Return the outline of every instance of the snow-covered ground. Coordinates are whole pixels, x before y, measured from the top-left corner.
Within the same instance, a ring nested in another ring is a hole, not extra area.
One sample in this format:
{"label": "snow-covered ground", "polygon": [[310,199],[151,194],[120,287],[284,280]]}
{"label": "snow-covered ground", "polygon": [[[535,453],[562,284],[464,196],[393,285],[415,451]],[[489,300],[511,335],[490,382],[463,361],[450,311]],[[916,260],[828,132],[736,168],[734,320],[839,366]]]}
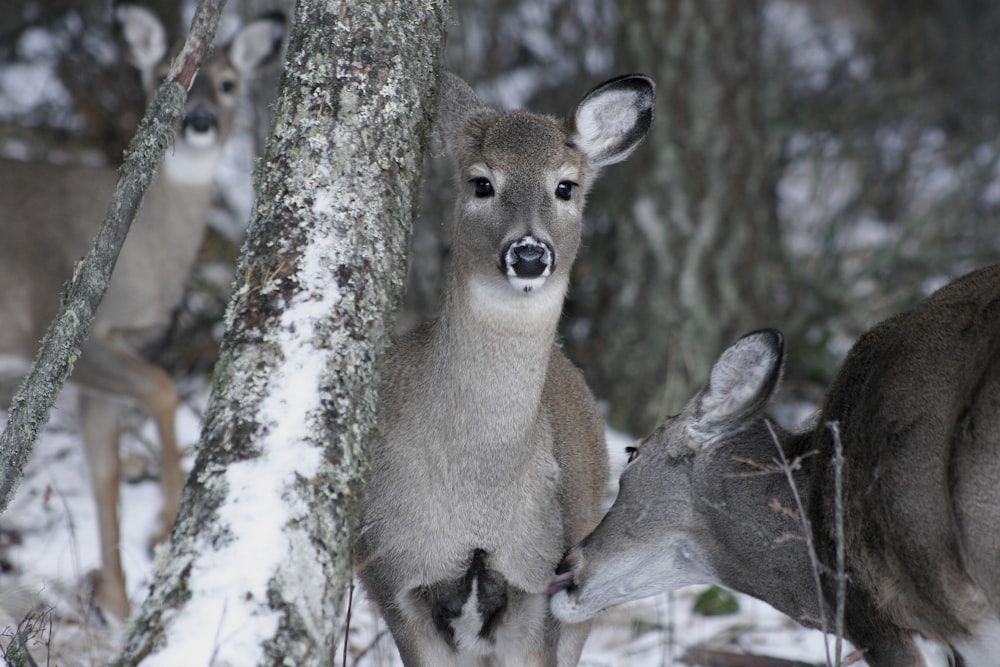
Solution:
{"label": "snow-covered ground", "polygon": [[[51,610],[51,628],[44,621],[31,649],[36,661],[64,667],[91,667],[105,664],[113,655],[122,628],[102,623],[87,610],[88,576],[99,564],[96,516],[83,456],[76,431],[74,390],[70,387],[61,397],[31,459],[15,498],[0,520],[0,536],[14,539],[0,539],[0,556],[11,570],[0,574],[0,650],[7,647],[12,630],[34,604]],[[738,613],[708,618],[691,611],[700,588],[691,588],[608,610],[597,619],[580,664],[589,667],[663,667],[686,664],[679,659],[694,646],[715,645],[729,650],[822,664],[826,657],[821,633],[804,629],[763,603],[740,595]],[[137,608],[147,589],[153,563],[146,543],[156,524],[161,498],[156,480],[147,478],[123,485],[121,499],[123,560],[133,603]],[[354,593],[345,665],[393,667],[400,663],[385,627],[359,587]],[[207,391],[201,387],[192,389],[178,419],[181,443],[194,449]],[[127,436],[123,449],[126,460],[145,459],[155,439],[151,423],[137,420],[137,436]],[[609,432],[609,449],[614,467],[620,468],[630,438]]]}

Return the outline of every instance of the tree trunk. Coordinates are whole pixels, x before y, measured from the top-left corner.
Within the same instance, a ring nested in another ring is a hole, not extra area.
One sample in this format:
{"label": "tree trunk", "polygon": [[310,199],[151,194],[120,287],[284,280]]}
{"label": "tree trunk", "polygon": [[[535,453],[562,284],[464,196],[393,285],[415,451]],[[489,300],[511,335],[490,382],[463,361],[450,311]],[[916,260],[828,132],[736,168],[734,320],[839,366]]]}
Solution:
{"label": "tree trunk", "polygon": [[405,277],[405,258],[420,179],[423,153],[436,105],[436,70],[444,33],[444,0],[353,3],[299,0],[276,110],[276,123],[258,179],[259,195],[241,261],[202,439],[171,540],[160,555],[151,594],[131,627],[118,665],[331,665],[334,661],[345,589],[351,575],[350,553],[367,444],[376,432],[376,375]]}
{"label": "tree trunk", "polygon": [[761,73],[761,3],[720,0],[623,0],[619,5],[616,71],[643,71],[657,81],[657,117],[645,146],[628,162],[608,172],[609,182],[596,189],[590,217],[596,229],[578,260],[574,291],[582,300],[571,304],[567,332],[571,355],[585,368],[596,395],[609,401],[611,424],[645,434],[667,414],[677,412],[696,388],[705,382],[716,354],[746,330],[774,323],[774,279],[781,255],[776,210],[777,150],[768,141],[763,110],[767,97]]}

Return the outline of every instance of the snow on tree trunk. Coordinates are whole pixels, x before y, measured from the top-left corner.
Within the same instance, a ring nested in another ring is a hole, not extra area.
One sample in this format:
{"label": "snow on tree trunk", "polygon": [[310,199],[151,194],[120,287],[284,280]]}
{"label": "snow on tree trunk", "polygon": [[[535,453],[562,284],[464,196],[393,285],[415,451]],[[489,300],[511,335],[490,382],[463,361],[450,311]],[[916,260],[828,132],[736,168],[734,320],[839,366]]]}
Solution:
{"label": "snow on tree trunk", "polygon": [[367,444],[376,432],[376,376],[405,278],[405,258],[420,180],[423,153],[436,107],[436,70],[444,32],[445,0],[350,3],[328,0],[299,0],[275,113],[276,123],[257,177],[259,195],[244,248],[201,442],[172,538],[160,552],[151,593],[130,628],[118,665],[333,665],[346,585],[351,575],[350,553]]}

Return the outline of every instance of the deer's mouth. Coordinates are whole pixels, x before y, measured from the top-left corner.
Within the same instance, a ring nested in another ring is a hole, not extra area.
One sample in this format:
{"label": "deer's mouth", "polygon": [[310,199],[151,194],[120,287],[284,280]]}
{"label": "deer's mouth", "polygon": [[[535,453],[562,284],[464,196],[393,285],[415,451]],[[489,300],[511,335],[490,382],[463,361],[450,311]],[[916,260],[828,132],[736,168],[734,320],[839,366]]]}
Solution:
{"label": "deer's mouth", "polygon": [[530,235],[526,235],[510,243],[505,250],[501,259],[501,265],[511,285],[520,291],[529,292],[540,287],[551,274],[555,264],[555,254],[551,245]]}
{"label": "deer's mouth", "polygon": [[219,128],[217,116],[206,108],[199,106],[189,111],[181,121],[181,132],[184,142],[194,148],[205,148],[214,147],[219,141]]}

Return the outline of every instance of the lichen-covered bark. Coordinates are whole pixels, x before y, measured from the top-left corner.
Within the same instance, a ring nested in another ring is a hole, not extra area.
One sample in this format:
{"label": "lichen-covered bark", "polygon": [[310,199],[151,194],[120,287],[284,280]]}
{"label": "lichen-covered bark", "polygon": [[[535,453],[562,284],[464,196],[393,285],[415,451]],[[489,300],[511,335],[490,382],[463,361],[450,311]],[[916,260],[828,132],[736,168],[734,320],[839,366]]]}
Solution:
{"label": "lichen-covered bark", "polygon": [[598,296],[593,303],[575,304],[574,316],[589,321],[589,335],[569,350],[584,367],[596,395],[609,400],[611,424],[639,433],[648,431],[666,414],[675,413],[704,381],[717,354],[742,333],[758,326],[773,326],[777,290],[773,277],[781,256],[774,195],[779,163],[765,124],[766,93],[760,68],[761,3],[721,0],[627,0],[619,3],[616,71],[642,71],[657,80],[657,117],[646,143],[630,161],[608,172],[609,184],[595,194],[590,215],[606,233],[588,239],[574,280],[595,282]]}
{"label": "lichen-covered bark", "polygon": [[[151,594],[130,628],[119,665],[229,664],[333,665],[345,587],[351,575],[350,549],[367,445],[376,432],[376,377],[405,275],[405,257],[420,179],[422,157],[436,105],[436,69],[444,34],[445,0],[342,2],[331,0],[298,0],[276,112],[276,124],[257,175],[258,199],[244,248],[202,439],[172,538],[161,553]],[[241,546],[259,540],[237,521],[241,508],[264,499],[266,495],[284,511],[256,517],[253,532],[265,535],[259,567]],[[192,629],[216,624],[206,660]],[[226,626],[228,619],[242,615],[253,628]],[[234,585],[210,595],[211,582],[231,580]]]}

